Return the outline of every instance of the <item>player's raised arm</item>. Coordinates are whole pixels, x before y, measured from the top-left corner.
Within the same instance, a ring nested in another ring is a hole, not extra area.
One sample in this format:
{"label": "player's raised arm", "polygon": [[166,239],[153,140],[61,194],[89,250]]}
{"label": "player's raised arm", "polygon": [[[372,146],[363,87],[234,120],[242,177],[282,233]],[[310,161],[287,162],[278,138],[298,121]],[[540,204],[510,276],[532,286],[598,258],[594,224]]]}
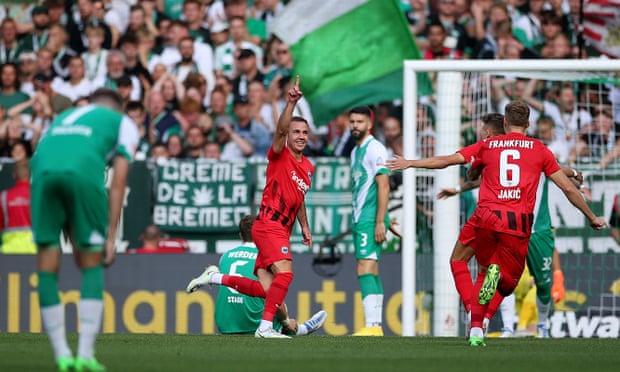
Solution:
{"label": "player's raised arm", "polygon": [[466,162],[464,157],[459,153],[442,156],[437,156],[425,159],[415,160],[408,160],[396,155],[394,159],[387,160],[385,165],[392,171],[397,171],[409,168],[442,169],[452,165],[463,164]]}
{"label": "player's raised arm", "polygon": [[280,153],[285,146],[294,109],[296,104],[303,95],[299,87],[300,78],[298,74],[296,77],[295,85],[288,91],[286,105],[278,120],[276,129],[274,135],[273,149],[275,153]]}

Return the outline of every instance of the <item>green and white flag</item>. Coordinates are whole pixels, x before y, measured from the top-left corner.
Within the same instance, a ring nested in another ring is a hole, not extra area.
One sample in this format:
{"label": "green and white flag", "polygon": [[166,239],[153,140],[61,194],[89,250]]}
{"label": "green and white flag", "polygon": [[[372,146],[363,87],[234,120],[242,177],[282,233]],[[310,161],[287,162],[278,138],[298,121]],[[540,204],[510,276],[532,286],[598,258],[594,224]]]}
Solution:
{"label": "green and white flag", "polygon": [[[292,0],[275,20],[274,33],[288,45],[295,59],[294,73],[301,76],[301,88],[310,104],[315,121],[318,125],[325,124],[342,112],[360,104],[371,104],[403,98],[403,61],[409,59],[421,59],[420,54],[410,32],[407,22],[397,3],[391,0]],[[429,91],[426,80],[425,88]]]}

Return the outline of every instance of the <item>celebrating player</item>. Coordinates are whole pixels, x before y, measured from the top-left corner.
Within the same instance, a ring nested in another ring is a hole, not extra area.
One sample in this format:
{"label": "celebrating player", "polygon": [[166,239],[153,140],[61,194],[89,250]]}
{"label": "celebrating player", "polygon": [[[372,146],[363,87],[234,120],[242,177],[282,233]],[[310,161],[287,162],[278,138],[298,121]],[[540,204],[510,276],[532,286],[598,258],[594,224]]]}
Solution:
{"label": "celebrating player", "polygon": [[352,109],[349,113],[349,119],[351,135],[356,141],[356,146],[351,155],[351,171],[353,191],[353,224],[352,228],[357,262],[357,275],[360,286],[365,317],[365,327],[352,335],[357,336],[383,336],[382,323],[383,297],[383,287],[380,279],[378,263],[383,243],[386,239],[386,232],[390,225],[390,220],[387,211],[389,192],[389,171],[384,164],[387,158],[387,152],[385,148],[370,132],[372,125],[372,110],[367,106],[361,106]]}
{"label": "celebrating player", "polygon": [[[91,95],[89,105],[70,109],[60,114],[52,123],[47,133],[38,146],[32,161],[31,201],[33,229],[38,249],[37,265],[39,301],[44,328],[53,347],[57,365],[60,371],[74,370],[105,371],[104,367],[95,358],[94,343],[102,321],[104,277],[102,263],[109,266],[115,258],[114,247],[117,229],[123,202],[129,166],[138,142],[139,136],[135,123],[121,113],[122,101],[117,92],[106,88],[100,88]],[[82,282],[78,307],[80,327],[77,355],[74,359],[67,343],[65,331],[64,306],[60,302],[57,281],[61,255],[59,239],[62,229],[72,242],[76,262],[82,272]],[[104,173],[109,153],[114,153],[113,176],[108,194],[105,189]]]}
{"label": "celebrating player", "polygon": [[314,172],[314,167],[302,153],[308,142],[309,126],[305,119],[292,115],[296,104],[303,95],[299,87],[299,76],[297,76],[295,84],[289,91],[286,105],[278,121],[274,136],[274,141],[267,155],[269,161],[266,172],[266,183],[257,218],[253,225],[252,236],[258,248],[258,253],[254,271],[260,281],[234,276],[220,274],[215,266],[209,266],[201,276],[197,284],[220,284],[231,287],[247,295],[258,297],[265,297],[265,306],[261,322],[255,333],[256,338],[290,338],[273,329],[273,319],[278,309],[283,303],[293,278],[292,259],[290,248],[290,235],[296,218],[300,224],[304,244],[312,246],[312,238],[307,218],[304,198],[311,185],[311,177]]}
{"label": "celebrating player", "polygon": [[474,214],[468,222],[473,224],[470,236],[463,236],[463,231],[458,239],[468,246],[475,238],[474,250],[479,266],[489,268],[478,276],[474,288],[477,298],[471,302],[472,321],[469,342],[470,346],[484,346],[484,336],[482,328],[483,319],[489,302],[498,289],[503,297],[512,293],[524,269],[529,239],[533,222],[533,212],[536,199],[536,189],[540,175],[543,171],[563,192],[572,204],[576,206],[589,220],[591,227],[598,230],[607,225],[604,219],[595,215],[590,209],[578,191],[560,168],[551,152],[540,141],[524,136],[529,123],[529,107],[523,101],[513,101],[506,106],[505,123],[507,134],[478,142],[470,146],[461,149],[455,154],[419,160],[407,160],[399,158],[385,162],[390,170],[402,170],[410,167],[434,169],[442,169],[450,165],[463,164],[472,158],[480,161],[482,172],[482,180],[478,205]]}

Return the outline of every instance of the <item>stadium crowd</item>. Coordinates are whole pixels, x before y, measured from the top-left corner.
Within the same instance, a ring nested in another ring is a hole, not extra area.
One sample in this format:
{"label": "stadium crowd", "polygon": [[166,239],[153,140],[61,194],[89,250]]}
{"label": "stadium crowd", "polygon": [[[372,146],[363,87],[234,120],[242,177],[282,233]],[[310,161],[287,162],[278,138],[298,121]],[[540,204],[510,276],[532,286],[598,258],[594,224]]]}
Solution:
{"label": "stadium crowd", "polygon": [[[138,125],[141,137],[137,158],[212,158],[227,160],[266,156],[276,121],[285,104],[285,92],[290,88],[294,59],[290,49],[271,31],[274,20],[283,9],[285,0],[45,0],[34,4],[8,2],[0,6],[0,155],[18,160],[31,155],[54,115],[73,105],[85,105],[87,96],[98,87],[110,87],[118,90],[125,102],[125,109]],[[423,59],[462,59],[588,58],[601,56],[579,34],[579,0],[393,0],[399,2]],[[585,159],[606,166],[620,155],[620,91],[613,81],[595,84],[541,81],[519,77],[497,76],[491,78],[493,108],[500,113],[509,99],[526,99],[532,109],[530,133],[550,144],[559,160],[565,164]],[[355,143],[349,133],[346,113],[328,122],[315,123],[309,103],[303,97],[295,113],[308,119],[312,130],[310,144],[306,151],[309,156],[348,156]],[[389,154],[402,153],[400,101],[375,105],[375,134],[388,148]],[[420,155],[425,157],[434,154],[434,97],[429,97],[418,111]],[[463,125],[463,143],[471,142],[473,125]],[[474,121],[464,108],[463,122]]]}

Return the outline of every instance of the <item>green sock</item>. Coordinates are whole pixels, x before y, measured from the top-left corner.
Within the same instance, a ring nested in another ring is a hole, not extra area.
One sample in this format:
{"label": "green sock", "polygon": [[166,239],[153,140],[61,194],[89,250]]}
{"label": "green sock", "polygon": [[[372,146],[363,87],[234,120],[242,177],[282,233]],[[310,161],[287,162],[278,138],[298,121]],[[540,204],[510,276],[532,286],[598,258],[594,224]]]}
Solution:
{"label": "green sock", "polygon": [[94,299],[103,300],[104,282],[103,265],[98,265],[93,267],[82,269],[82,276],[81,295],[81,299]]}
{"label": "green sock", "polygon": [[380,295],[384,294],[384,290],[383,288],[381,279],[379,275],[374,275],[374,278],[376,282],[376,287],[377,291],[375,293]]}
{"label": "green sock", "polygon": [[358,280],[360,285],[362,299],[366,297],[371,294],[377,294],[377,287],[375,277],[373,274],[363,274],[358,276]]}
{"label": "green sock", "polygon": [[60,304],[60,299],[58,289],[58,274],[53,272],[39,271],[38,274],[38,287],[39,301],[40,307],[46,307],[55,305]]}

